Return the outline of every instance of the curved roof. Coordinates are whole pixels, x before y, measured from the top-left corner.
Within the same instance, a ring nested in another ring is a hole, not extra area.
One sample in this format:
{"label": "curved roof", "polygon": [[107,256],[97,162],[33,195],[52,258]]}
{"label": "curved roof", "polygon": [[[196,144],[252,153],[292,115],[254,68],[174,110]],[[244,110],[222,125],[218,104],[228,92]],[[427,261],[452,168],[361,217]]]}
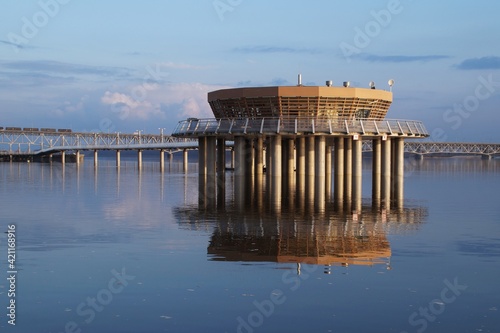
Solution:
{"label": "curved roof", "polygon": [[392,93],[387,91],[374,89],[343,87],[311,86],[276,86],[272,87],[238,88],[218,90],[208,93],[208,101],[216,118],[252,118],[275,117],[326,117],[334,119],[355,118],[368,118],[380,120],[384,118],[392,102]]}

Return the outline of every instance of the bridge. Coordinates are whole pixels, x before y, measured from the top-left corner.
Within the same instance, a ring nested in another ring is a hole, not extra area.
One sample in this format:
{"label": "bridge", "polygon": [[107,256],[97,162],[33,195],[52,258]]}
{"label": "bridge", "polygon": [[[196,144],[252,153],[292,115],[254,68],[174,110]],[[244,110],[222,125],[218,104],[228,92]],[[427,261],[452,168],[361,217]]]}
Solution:
{"label": "bridge", "polygon": [[[74,132],[67,130],[60,132],[55,131],[50,132],[30,129],[26,130],[20,129],[0,129],[0,156],[8,157],[23,156],[27,158],[37,156],[48,156],[68,152],[78,153],[82,151],[94,151],[94,157],[97,158],[97,151],[106,150],[115,150],[118,155],[121,150],[135,150],[139,152],[146,150],[158,150],[162,155],[165,151],[171,155],[177,152],[184,152],[187,161],[187,150],[198,150],[198,138],[180,138],[169,135],[157,134],[144,134],[137,132],[132,134],[118,133],[100,133]],[[446,142],[416,141],[408,141],[404,143],[405,153],[420,156],[441,156],[478,155],[484,158],[491,158],[500,154],[500,144],[484,143]],[[363,152],[372,152],[372,140],[363,140]],[[235,144],[231,141],[227,141],[226,146],[231,147]]]}

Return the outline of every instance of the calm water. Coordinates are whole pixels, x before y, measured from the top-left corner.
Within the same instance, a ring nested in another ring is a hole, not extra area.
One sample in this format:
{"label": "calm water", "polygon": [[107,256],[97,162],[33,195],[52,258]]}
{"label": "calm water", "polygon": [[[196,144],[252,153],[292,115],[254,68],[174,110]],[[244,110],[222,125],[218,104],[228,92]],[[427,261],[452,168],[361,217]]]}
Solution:
{"label": "calm water", "polygon": [[[147,161],[140,173],[132,160],[124,162],[118,173],[113,161],[103,158],[95,171],[91,159],[78,169],[73,165],[0,163],[0,229],[0,273],[1,330],[11,332],[426,332],[498,332],[500,328],[500,160],[485,161],[474,158],[427,159],[420,163],[407,162],[403,206],[385,213],[370,205],[370,169],[364,170],[364,201],[362,211],[354,214],[348,210],[339,212],[328,207],[320,213],[311,205],[284,197],[281,211],[270,209],[265,196],[260,206],[240,201],[234,192],[232,174],[227,174],[224,203],[212,204],[198,198],[199,189],[196,165],[192,164],[187,175],[183,174],[181,164],[176,160],[161,174],[157,162]],[[7,323],[9,293],[7,251],[8,225],[16,225],[16,327]]]}

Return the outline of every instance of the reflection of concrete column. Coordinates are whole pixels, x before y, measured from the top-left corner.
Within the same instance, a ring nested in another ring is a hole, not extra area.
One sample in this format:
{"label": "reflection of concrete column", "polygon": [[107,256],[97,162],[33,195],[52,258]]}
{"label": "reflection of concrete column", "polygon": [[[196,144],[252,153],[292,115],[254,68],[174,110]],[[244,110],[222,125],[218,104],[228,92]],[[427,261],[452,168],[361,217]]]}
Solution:
{"label": "reflection of concrete column", "polygon": [[119,168],[121,164],[121,152],[120,150],[116,150],[116,167]]}
{"label": "reflection of concrete column", "polygon": [[217,157],[216,150],[216,137],[212,136],[210,136],[206,138],[206,157],[207,171],[207,175],[211,177],[215,177],[216,175],[216,155]]}
{"label": "reflection of concrete column", "polygon": [[382,153],[381,162],[381,170],[382,174],[381,183],[381,195],[382,203],[386,208],[390,209],[391,179],[391,138],[387,136],[386,140],[382,140],[381,147],[381,155]]}
{"label": "reflection of concrete column", "polygon": [[334,170],[334,198],[337,203],[343,202],[344,190],[344,138],[340,137],[335,137],[335,144],[334,159],[335,163]]}
{"label": "reflection of concrete column", "polygon": [[187,173],[188,169],[188,149],[183,149],[183,169],[184,173]]}
{"label": "reflection of concrete column", "polygon": [[349,136],[344,139],[344,199],[347,205],[351,205],[350,204],[352,197],[352,151],[353,137]]}
{"label": "reflection of concrete column", "polygon": [[[142,150],[139,149],[137,153],[138,153],[137,161],[138,163],[138,169],[140,170],[142,167]],[[95,152],[97,152],[96,150]]]}
{"label": "reflection of concrete column", "polygon": [[377,206],[380,204],[381,188],[381,142],[380,137],[372,140],[372,200],[374,205]]}
{"label": "reflection of concrete column", "polygon": [[362,140],[360,136],[359,139],[353,141],[353,209],[359,212],[361,210],[362,188]]}
{"label": "reflection of concrete column", "polygon": [[199,176],[201,177],[205,177],[207,173],[207,162],[206,164],[207,150],[206,137],[199,137],[198,142],[198,161],[199,167],[198,165],[199,171]]}

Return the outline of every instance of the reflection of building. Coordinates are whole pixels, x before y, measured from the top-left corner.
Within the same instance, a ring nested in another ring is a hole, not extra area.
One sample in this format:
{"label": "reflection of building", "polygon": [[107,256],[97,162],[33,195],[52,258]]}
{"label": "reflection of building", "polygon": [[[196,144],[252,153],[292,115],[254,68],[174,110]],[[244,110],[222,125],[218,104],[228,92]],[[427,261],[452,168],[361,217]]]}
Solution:
{"label": "reflection of building", "polygon": [[401,233],[415,231],[425,219],[427,212],[423,207],[406,208],[390,211],[376,211],[366,205],[359,214],[343,214],[331,209],[319,214],[297,211],[292,206],[277,214],[264,210],[259,212],[251,209],[244,211],[239,210],[237,206],[226,206],[224,210],[214,210],[208,211],[199,207],[176,208],[175,214],[182,227],[197,230],[202,229],[213,232],[208,247],[208,253],[211,260],[224,261],[299,263],[329,265],[363,265],[386,264],[390,261],[391,253],[390,245],[386,233]]}

